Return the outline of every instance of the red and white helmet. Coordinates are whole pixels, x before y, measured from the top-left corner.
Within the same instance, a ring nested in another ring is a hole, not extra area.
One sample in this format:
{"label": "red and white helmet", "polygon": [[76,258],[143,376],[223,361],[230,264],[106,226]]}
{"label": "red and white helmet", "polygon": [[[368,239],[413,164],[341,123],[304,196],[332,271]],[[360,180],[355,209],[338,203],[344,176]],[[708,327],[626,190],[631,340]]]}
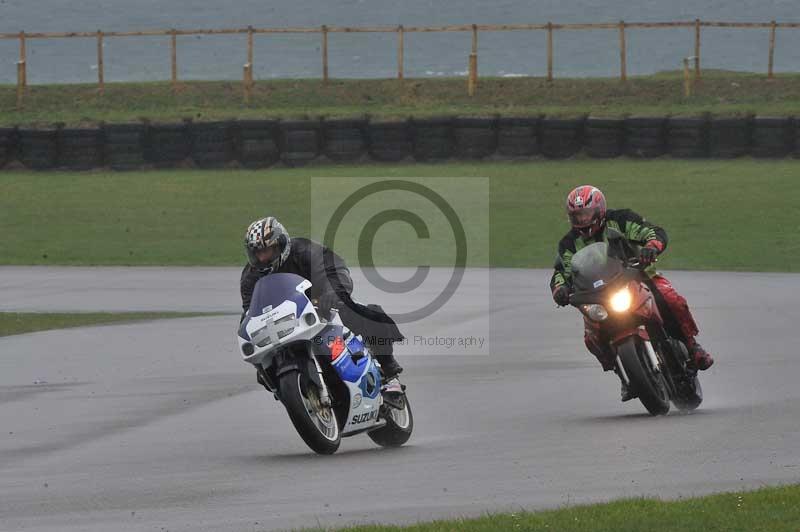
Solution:
{"label": "red and white helmet", "polygon": [[583,185],[575,188],[568,196],[566,204],[566,208],[569,220],[572,226],[579,234],[585,238],[591,237],[595,234],[602,228],[605,221],[606,211],[606,201],[602,192],[596,187],[589,185]]}

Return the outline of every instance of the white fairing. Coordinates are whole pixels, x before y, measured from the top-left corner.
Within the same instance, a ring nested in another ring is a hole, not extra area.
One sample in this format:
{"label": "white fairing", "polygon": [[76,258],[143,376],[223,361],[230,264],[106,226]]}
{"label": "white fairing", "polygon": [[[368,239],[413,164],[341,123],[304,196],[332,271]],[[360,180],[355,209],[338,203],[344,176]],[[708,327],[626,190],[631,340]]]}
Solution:
{"label": "white fairing", "polygon": [[[310,340],[322,330],[326,324],[320,321],[314,308],[310,301],[305,297],[306,304],[303,309],[298,309],[296,303],[292,301],[287,301],[275,308],[259,316],[251,318],[246,327],[247,333],[252,338],[252,342],[238,336],[239,347],[245,361],[255,365],[268,365],[270,356],[276,353],[278,348],[299,340]],[[251,342],[255,350],[251,355],[246,355],[243,349],[244,345]]]}
{"label": "white fairing", "polygon": [[[237,334],[240,351],[245,361],[256,366],[268,367],[280,348],[299,341],[312,341],[328,326],[342,326],[343,351],[332,363],[349,392],[350,402],[347,420],[340,434],[345,436],[382,426],[386,421],[379,420],[379,411],[383,401],[380,391],[381,382],[377,366],[359,336],[353,334],[343,326],[337,312],[329,322],[321,321],[313,305],[304,293],[312,284],[307,280],[297,285],[297,292],[303,295],[295,300],[286,300],[275,308],[266,307],[261,315],[250,317],[245,328],[250,341]],[[354,362],[352,355],[357,353],[364,355],[359,362]],[[251,345],[253,349],[251,354],[246,354]]]}

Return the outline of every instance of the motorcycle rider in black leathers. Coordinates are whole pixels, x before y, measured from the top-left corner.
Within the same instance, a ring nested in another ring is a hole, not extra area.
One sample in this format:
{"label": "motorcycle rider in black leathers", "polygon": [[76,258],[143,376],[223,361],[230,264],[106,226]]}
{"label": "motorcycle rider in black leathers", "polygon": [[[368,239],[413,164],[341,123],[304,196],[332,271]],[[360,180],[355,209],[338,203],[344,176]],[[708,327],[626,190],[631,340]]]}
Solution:
{"label": "motorcycle rider in black leathers", "polygon": [[393,343],[404,338],[391,318],[377,305],[364,305],[354,302],[351,297],[353,283],[349,271],[342,258],[325,246],[305,238],[291,238],[281,223],[272,216],[253,221],[247,229],[244,242],[248,260],[241,274],[240,287],[243,309],[245,314],[249,308],[254,288],[259,279],[272,273],[292,273],[308,279],[313,285],[305,292],[309,299],[317,302],[318,312],[323,318],[328,319],[333,308],[337,309],[344,325],[357,334],[361,334],[379,364],[385,380],[384,391],[402,391],[397,376],[403,371],[393,355]]}

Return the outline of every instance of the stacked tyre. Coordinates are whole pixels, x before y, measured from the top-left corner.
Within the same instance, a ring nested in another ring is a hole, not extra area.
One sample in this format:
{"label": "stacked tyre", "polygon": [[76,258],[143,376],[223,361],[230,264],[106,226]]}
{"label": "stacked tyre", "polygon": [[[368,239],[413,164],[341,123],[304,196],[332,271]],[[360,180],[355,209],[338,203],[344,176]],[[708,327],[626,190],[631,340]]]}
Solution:
{"label": "stacked tyre", "polygon": [[665,135],[666,120],[663,118],[641,117],[630,117],[625,120],[625,154],[630,157],[641,158],[652,158],[660,156],[666,152]]}
{"label": "stacked tyre", "polygon": [[146,134],[146,126],[142,124],[117,124],[113,125],[106,125],[103,129],[105,140],[105,161],[113,170],[130,170],[138,168],[145,164],[144,149]]}
{"label": "stacked tyre", "polygon": [[585,125],[585,134],[584,141],[586,149],[586,153],[591,157],[598,158],[612,158],[622,156],[623,150],[625,124],[623,119],[592,118],[588,118]]}
{"label": "stacked tyre", "polygon": [[195,164],[201,168],[218,168],[223,167],[233,159],[233,144],[230,124],[223,122],[214,122],[212,123],[197,123],[192,128],[192,138],[191,157]]}
{"label": "stacked tyre", "polygon": [[39,170],[55,168],[58,155],[58,129],[53,129],[31,130],[24,129],[19,131],[19,160],[26,168]]}
{"label": "stacked tyre", "polygon": [[278,121],[272,120],[253,120],[251,121],[240,121],[236,123],[234,128],[235,150],[234,157],[243,167],[254,169],[267,167],[276,163],[280,158]]}
{"label": "stacked tyre", "polygon": [[146,156],[147,162],[158,168],[174,168],[182,165],[191,156],[192,142],[189,124],[169,124],[167,125],[153,125],[148,128]]}
{"label": "stacked tyre", "polygon": [[453,123],[452,119],[447,118],[435,119],[428,119],[412,120],[412,126],[414,145],[414,158],[419,161],[428,162],[442,161],[448,159],[453,156],[455,145],[452,128]]}
{"label": "stacked tyre", "polygon": [[702,118],[670,118],[667,122],[667,143],[669,152],[673,157],[682,158],[694,158],[707,156],[709,151],[708,149],[707,120]]}
{"label": "stacked tyre", "polygon": [[751,133],[750,120],[746,118],[718,118],[711,121],[709,134],[710,150],[711,157],[726,158],[733,158],[749,154],[751,141]]}
{"label": "stacked tyre", "polygon": [[794,119],[792,126],[791,145],[792,151],[794,158],[800,158],[800,119]]}
{"label": "stacked tyre", "polygon": [[2,168],[16,157],[17,132],[15,128],[0,128],[0,168]]}
{"label": "stacked tyre", "polygon": [[792,151],[793,138],[792,137],[792,121],[788,118],[757,117],[753,120],[752,137],[752,155],[756,157],[784,157]]}
{"label": "stacked tyre", "polygon": [[320,144],[321,124],[317,121],[304,121],[289,121],[280,123],[281,139],[281,159],[287,166],[296,167],[308,164],[320,155]]}
{"label": "stacked tyre", "polygon": [[410,126],[407,121],[401,122],[372,122],[367,125],[368,150],[370,157],[375,160],[383,162],[398,162],[412,157],[414,149]]}
{"label": "stacked tyre", "polygon": [[453,133],[455,144],[455,153],[457,158],[471,160],[483,159],[492,155],[497,148],[497,137],[496,120],[488,118],[464,118],[455,120],[453,126]]}
{"label": "stacked tyre", "polygon": [[506,158],[526,158],[536,156],[539,152],[539,118],[500,118],[497,122],[497,144],[496,153],[499,157]]}
{"label": "stacked tyre", "polygon": [[65,129],[59,130],[59,155],[58,166],[74,170],[87,170],[103,165],[103,144],[102,131],[98,129]]}
{"label": "stacked tyre", "polygon": [[360,160],[366,155],[367,146],[365,138],[366,120],[332,120],[323,122],[323,152],[326,157],[337,162],[351,162]]}
{"label": "stacked tyre", "polygon": [[542,154],[547,158],[560,159],[571,157],[578,153],[581,149],[583,128],[585,119],[545,119],[541,121],[541,131],[540,138]]}

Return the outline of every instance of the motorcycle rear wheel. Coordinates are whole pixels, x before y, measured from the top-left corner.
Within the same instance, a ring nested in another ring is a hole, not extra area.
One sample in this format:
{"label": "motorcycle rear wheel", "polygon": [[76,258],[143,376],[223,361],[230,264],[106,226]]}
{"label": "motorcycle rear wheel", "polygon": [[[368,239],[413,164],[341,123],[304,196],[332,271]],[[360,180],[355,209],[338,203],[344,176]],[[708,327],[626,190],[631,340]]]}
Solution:
{"label": "motorcycle rear wheel", "polygon": [[329,406],[324,406],[320,404],[317,386],[300,372],[293,371],[283,375],[280,379],[280,397],[295,428],[306,444],[315,452],[319,454],[332,454],[337,451],[341,440],[341,434],[339,424],[333,408]]}
{"label": "motorcycle rear wheel", "polygon": [[618,356],[630,381],[630,385],[639,398],[641,402],[650,414],[654,416],[668,414],[670,407],[670,397],[662,376],[658,370],[650,367],[649,359],[642,341],[639,337],[630,337],[618,346]]}

